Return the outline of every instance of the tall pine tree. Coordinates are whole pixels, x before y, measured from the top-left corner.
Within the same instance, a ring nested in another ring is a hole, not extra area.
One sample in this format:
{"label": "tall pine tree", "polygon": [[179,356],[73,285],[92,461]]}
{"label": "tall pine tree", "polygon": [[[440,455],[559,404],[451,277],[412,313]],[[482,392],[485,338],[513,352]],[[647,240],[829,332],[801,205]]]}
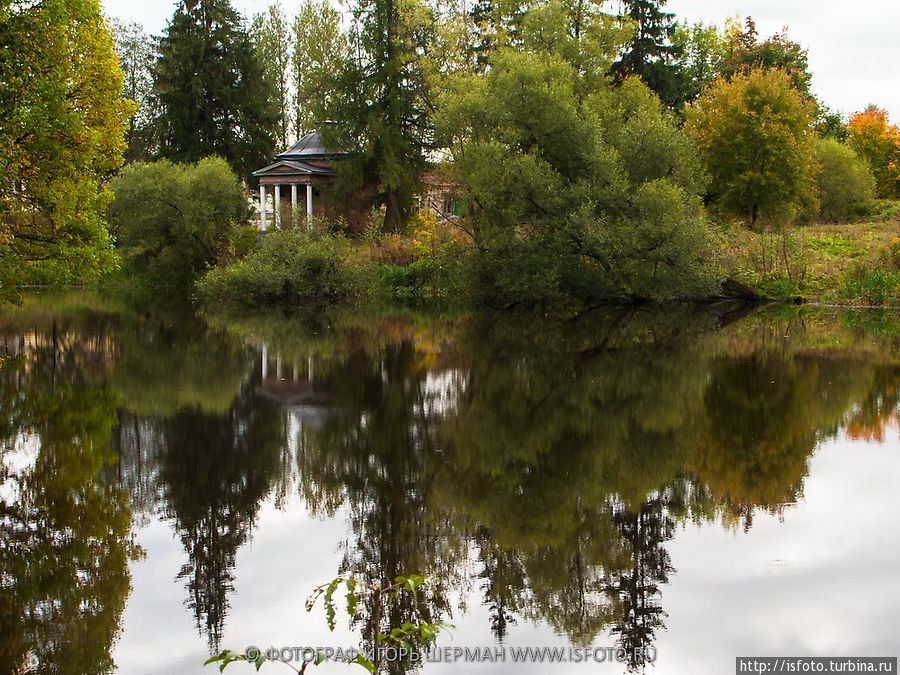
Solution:
{"label": "tall pine tree", "polygon": [[349,151],[349,158],[341,164],[339,187],[346,191],[368,189],[374,192],[374,205],[385,207],[383,230],[398,231],[411,214],[413,201],[426,165],[426,154],[433,143],[432,96],[425,57],[430,43],[433,24],[431,11],[418,0],[357,0],[353,6],[350,57],[335,80],[334,95],[326,103],[321,119],[338,121],[321,129],[327,147]]}
{"label": "tall pine tree", "polygon": [[673,14],[661,10],[667,0],[623,0],[625,15],[635,23],[635,36],[618,61],[614,63],[611,73],[619,83],[629,75],[638,75],[669,107],[677,107],[684,101],[688,77],[674,61],[679,57],[682,48],[671,41],[678,27]]}
{"label": "tall pine tree", "polygon": [[160,54],[154,70],[154,80],[160,111],[159,119],[160,155],[175,161],[196,161],[206,156],[219,155],[226,159],[240,176],[246,178],[255,170],[270,160],[273,154],[278,130],[277,104],[247,32],[242,27],[240,17],[228,0],[183,0],[176,11],[160,44]]}

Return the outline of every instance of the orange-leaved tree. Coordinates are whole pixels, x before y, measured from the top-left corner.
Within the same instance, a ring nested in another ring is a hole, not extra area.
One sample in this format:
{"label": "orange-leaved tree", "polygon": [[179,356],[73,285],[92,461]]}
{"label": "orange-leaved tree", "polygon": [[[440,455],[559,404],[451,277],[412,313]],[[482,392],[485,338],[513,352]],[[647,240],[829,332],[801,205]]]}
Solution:
{"label": "orange-leaved tree", "polygon": [[848,122],[848,143],[857,153],[867,161],[876,179],[876,187],[879,198],[900,198],[900,128],[895,124],[889,124],[887,112],[870,104],[866,109],[851,116]]}

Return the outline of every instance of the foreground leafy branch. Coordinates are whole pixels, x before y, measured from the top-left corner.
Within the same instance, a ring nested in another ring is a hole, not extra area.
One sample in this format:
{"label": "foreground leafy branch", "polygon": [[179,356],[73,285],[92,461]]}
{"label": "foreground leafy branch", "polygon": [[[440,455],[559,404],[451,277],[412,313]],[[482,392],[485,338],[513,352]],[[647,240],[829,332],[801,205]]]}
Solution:
{"label": "foreground leafy branch", "polygon": [[[380,632],[382,602],[386,601],[388,607],[393,607],[403,600],[410,600],[413,610],[418,607],[420,593],[426,590],[433,590],[440,586],[441,580],[416,574],[397,576],[390,585],[367,587],[352,577],[336,577],[329,582],[315,588],[305,603],[306,610],[311,613],[321,597],[325,610],[325,616],[329,631],[334,631],[337,623],[338,605],[334,596],[342,585],[345,589],[345,610],[351,620],[358,617],[360,603],[374,608],[369,624],[375,629],[377,644],[383,648],[395,648],[409,654],[428,650],[436,641],[440,631],[452,628],[450,624],[440,621],[406,621],[396,626],[389,626],[386,632]],[[302,675],[310,664],[317,666],[329,660],[328,656],[310,647],[314,657],[297,666],[280,659],[270,657],[269,650],[259,651],[249,649],[242,654],[227,649],[207,659],[204,665],[218,664],[220,673],[233,662],[245,662],[253,664],[258,672],[267,661],[277,661]],[[360,651],[346,663],[360,665],[372,674],[379,672],[383,663],[380,649],[375,649],[368,657]]]}

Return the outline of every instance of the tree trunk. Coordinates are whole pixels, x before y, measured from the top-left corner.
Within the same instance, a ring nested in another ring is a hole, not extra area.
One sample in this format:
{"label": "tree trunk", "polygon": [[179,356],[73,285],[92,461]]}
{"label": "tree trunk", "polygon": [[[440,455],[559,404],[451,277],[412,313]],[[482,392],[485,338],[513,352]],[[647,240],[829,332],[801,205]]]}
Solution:
{"label": "tree trunk", "polygon": [[399,192],[395,189],[389,189],[386,194],[385,199],[385,216],[382,230],[386,233],[400,233],[403,223],[403,216],[401,206]]}

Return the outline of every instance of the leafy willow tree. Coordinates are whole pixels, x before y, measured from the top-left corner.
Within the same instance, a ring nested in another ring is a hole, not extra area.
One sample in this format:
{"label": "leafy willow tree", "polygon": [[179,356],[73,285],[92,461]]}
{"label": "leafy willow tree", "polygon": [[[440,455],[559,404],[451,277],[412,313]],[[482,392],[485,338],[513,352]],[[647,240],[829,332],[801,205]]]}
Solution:
{"label": "leafy willow tree", "polygon": [[241,178],[248,178],[252,171],[271,160],[278,131],[278,113],[253,44],[242,26],[241,19],[228,0],[184,0],[179,5],[160,43],[160,54],[154,69],[154,83],[159,109],[160,152],[163,157],[180,162],[194,162],[204,157],[218,155],[226,159]]}
{"label": "leafy willow tree", "polygon": [[123,162],[125,123],[134,108],[121,98],[122,74],[97,0],[45,0],[39,3],[0,1],[0,176],[0,299],[15,298],[14,284],[37,275],[43,280],[67,282],[91,276],[114,265],[114,256],[103,213],[110,197],[104,181]]}
{"label": "leafy willow tree", "polygon": [[804,208],[813,209],[815,202],[815,139],[811,129],[815,110],[814,102],[795,88],[790,75],[782,69],[755,69],[746,74],[738,73],[730,81],[720,80],[706,90],[689,112],[685,128],[700,150],[707,170],[711,176],[710,197],[723,210],[747,218],[754,224],[761,219],[791,218]]}
{"label": "leafy willow tree", "polygon": [[249,211],[244,189],[225,161],[219,158],[207,158],[194,165],[174,164],[164,160],[153,163],[134,163],[125,168],[113,181],[114,199],[110,207],[110,220],[127,262],[148,274],[154,285],[181,290],[200,274],[214,264],[227,261],[234,252],[237,228],[246,222]]}
{"label": "leafy willow tree", "polygon": [[322,116],[332,103],[336,81],[347,56],[347,41],[340,28],[340,15],[327,0],[304,0],[291,26],[292,38],[292,49],[290,53],[291,75],[293,82],[294,95],[290,117],[291,127],[296,139],[316,129],[317,122],[327,121]]}
{"label": "leafy willow tree", "polygon": [[677,107],[683,100],[685,85],[685,75],[675,62],[682,54],[683,47],[673,41],[677,26],[673,14],[661,10],[667,0],[623,0],[624,15],[633,21],[636,29],[634,36],[617,61],[612,65],[611,72],[618,83],[631,75],[638,75],[669,107]]}
{"label": "leafy willow tree", "polygon": [[143,29],[140,24],[133,22],[126,23],[115,20],[111,24],[111,30],[115,43],[115,48],[123,74],[124,98],[136,103],[138,107],[129,119],[125,138],[127,145],[125,156],[126,161],[145,160],[149,159],[155,151],[153,95],[153,77],[152,70],[156,57],[156,43]]}
{"label": "leafy willow tree", "polygon": [[282,148],[286,148],[289,142],[290,120],[290,95],[289,91],[291,34],[289,21],[280,5],[275,3],[264,12],[254,16],[250,30],[250,35],[256,50],[270,94],[278,111],[277,144]]}
{"label": "leafy willow tree", "polygon": [[430,10],[418,0],[357,0],[351,7],[352,17],[350,58],[345,61],[335,83],[334,95],[327,101],[324,118],[341,122],[321,129],[326,147],[348,151],[351,155],[340,165],[339,188],[343,191],[365,189],[374,192],[373,204],[384,208],[383,230],[398,231],[411,214],[414,199],[426,162],[426,153],[433,145],[432,97],[425,55],[431,40],[433,22]]}
{"label": "leafy willow tree", "polygon": [[572,15],[561,2],[550,2],[545,12],[525,18],[523,41],[532,51],[498,50],[486,75],[468,78],[442,101],[441,126],[454,153],[456,175],[470,203],[469,217],[478,250],[476,258],[477,287],[483,299],[502,304],[565,297],[583,299],[615,298],[635,300],[653,297],[703,295],[716,283],[710,237],[699,199],[705,185],[697,156],[687,138],[677,129],[654,94],[636,78],[627,78],[619,88],[611,85],[592,68],[578,68],[589,54],[592,66],[599,63],[602,55],[591,33],[603,35],[610,19],[599,13],[590,17],[581,39],[572,39],[566,26]]}

